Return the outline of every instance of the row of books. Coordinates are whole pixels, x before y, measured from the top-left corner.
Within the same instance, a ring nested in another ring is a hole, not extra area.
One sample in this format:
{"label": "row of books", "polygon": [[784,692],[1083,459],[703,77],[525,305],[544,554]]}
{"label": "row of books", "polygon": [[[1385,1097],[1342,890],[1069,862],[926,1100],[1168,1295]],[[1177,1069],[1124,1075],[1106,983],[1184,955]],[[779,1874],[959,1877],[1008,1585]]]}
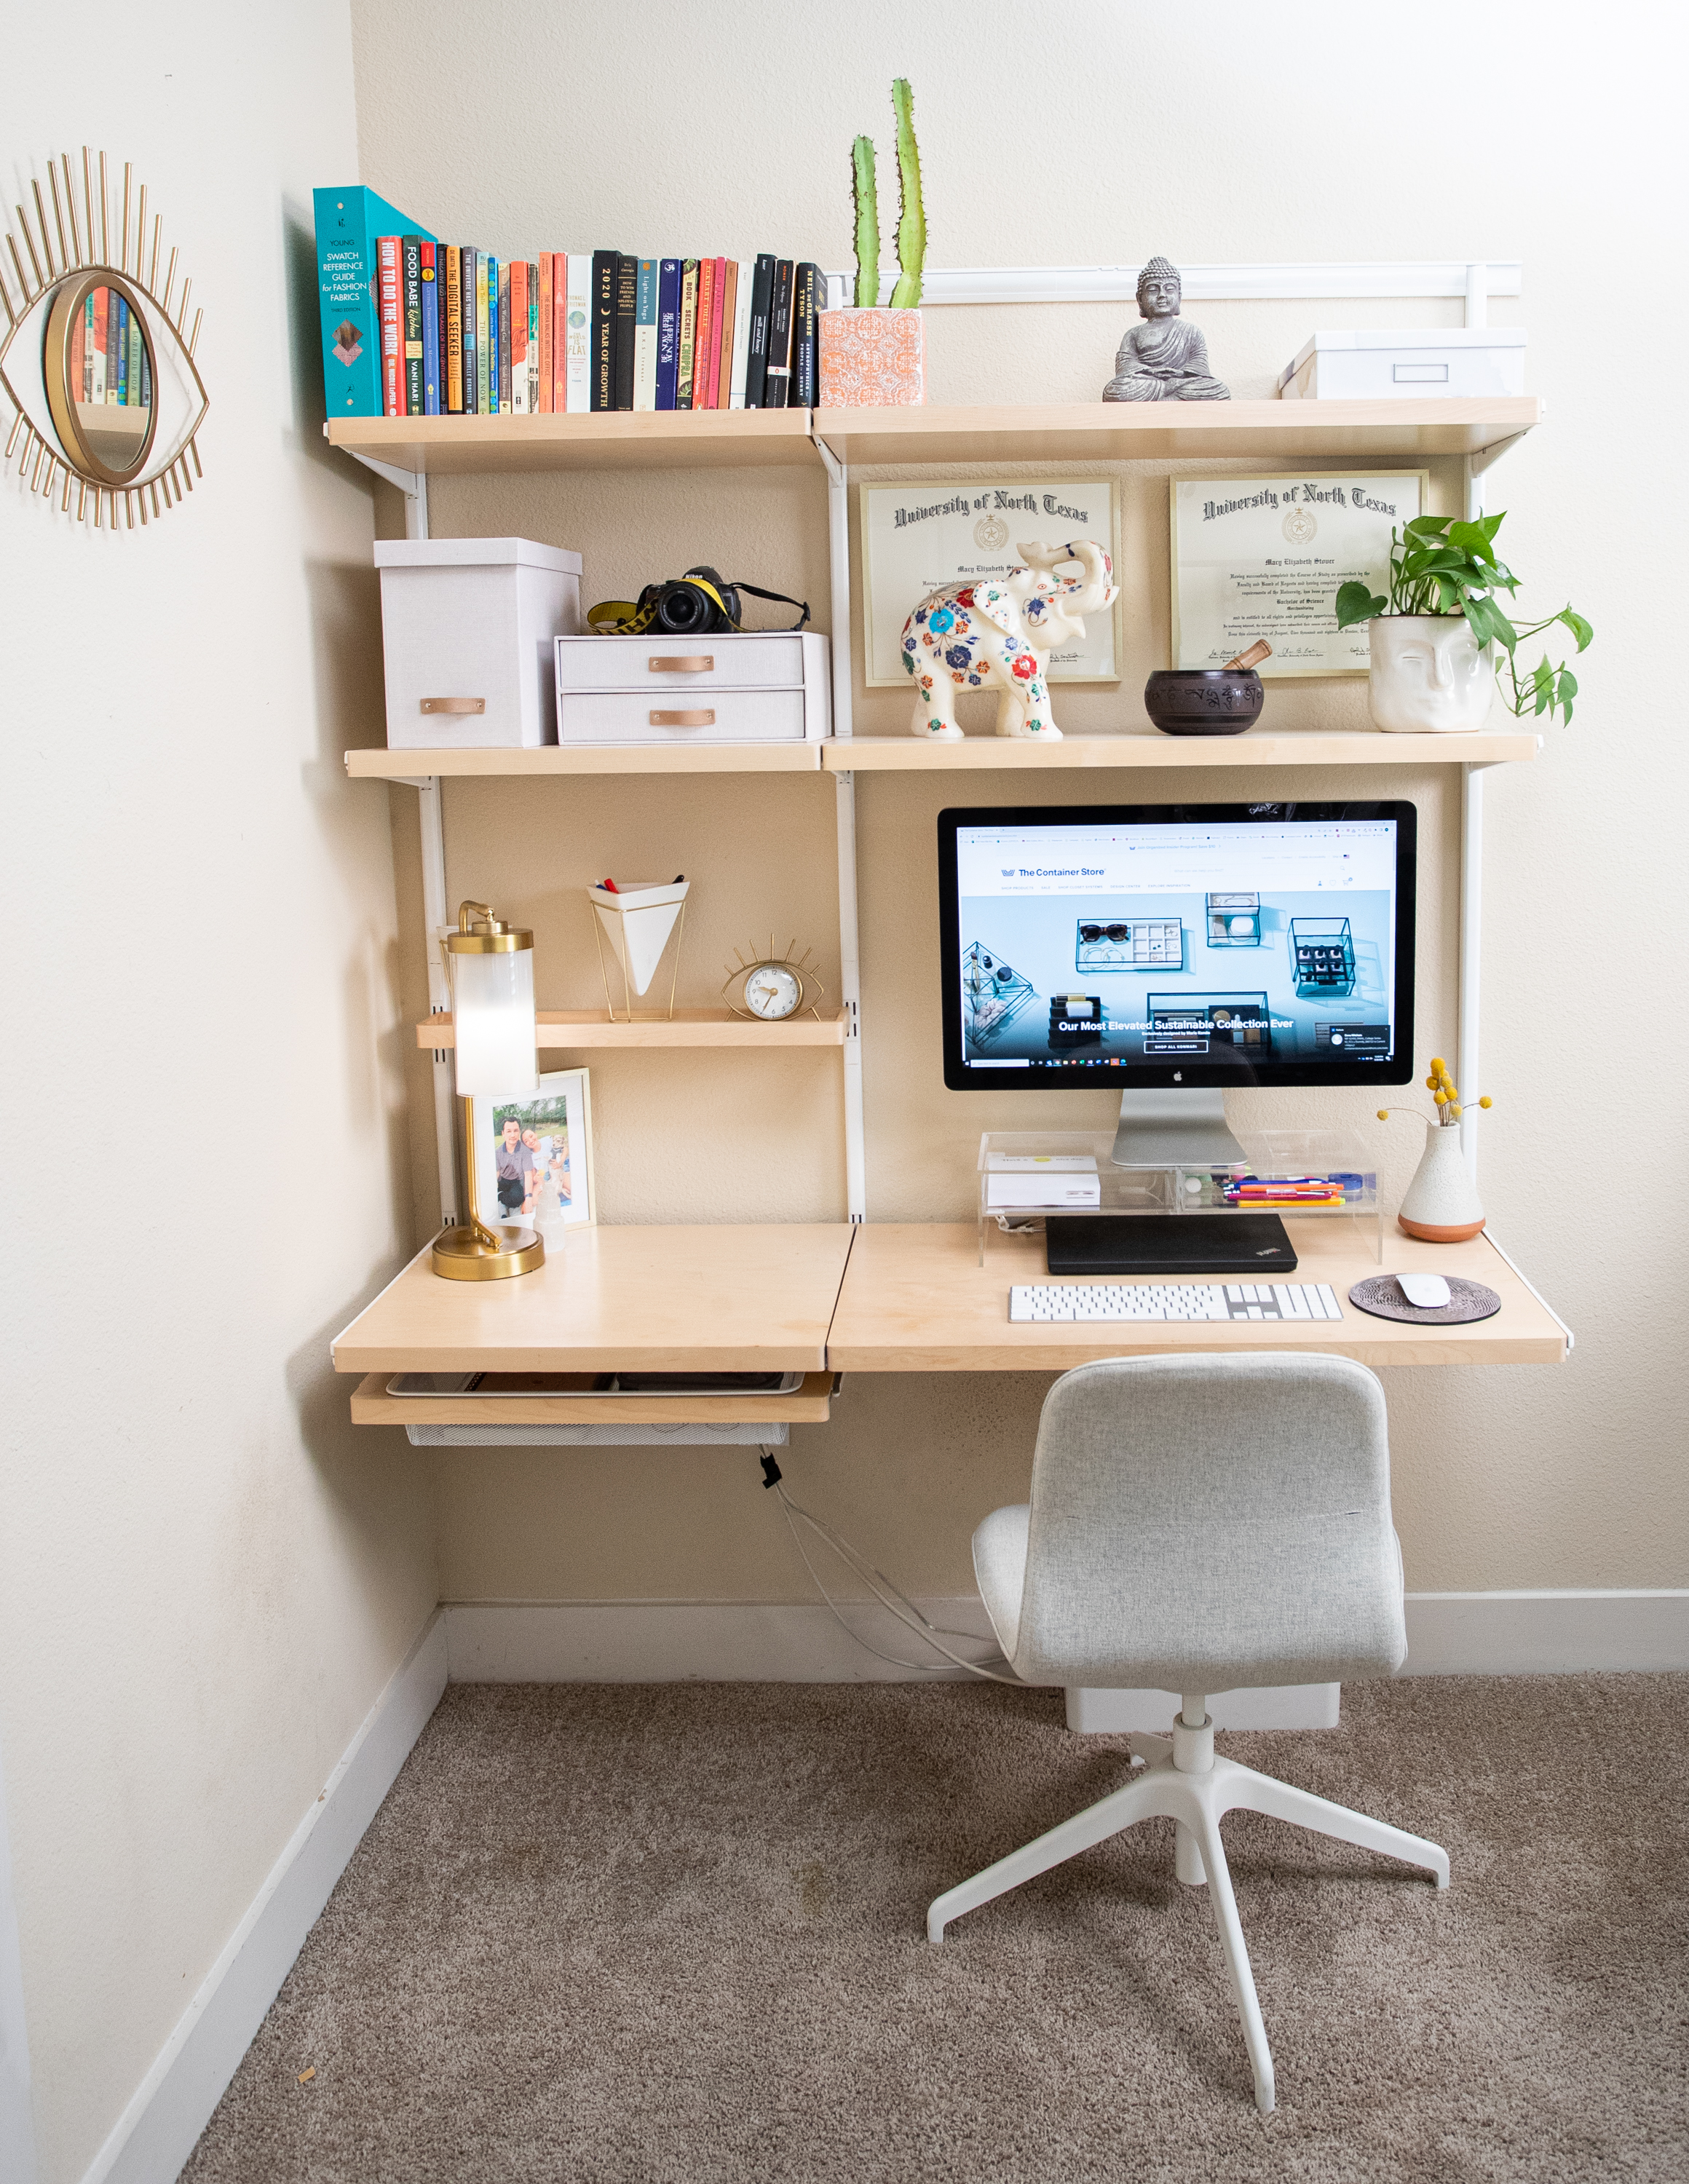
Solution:
{"label": "row of books", "polygon": [[766,254],[753,259],[639,258],[613,251],[544,254],[536,260],[502,261],[472,247],[442,244],[362,187],[315,192],[326,401],[329,415],[406,415],[812,406],[817,398],[817,316],[825,300],[825,281],[817,265]]}
{"label": "row of books", "polygon": [[80,404],[151,408],[151,359],[138,316],[131,311],[126,299],[115,291],[101,285],[87,296],[71,330],[70,377]]}

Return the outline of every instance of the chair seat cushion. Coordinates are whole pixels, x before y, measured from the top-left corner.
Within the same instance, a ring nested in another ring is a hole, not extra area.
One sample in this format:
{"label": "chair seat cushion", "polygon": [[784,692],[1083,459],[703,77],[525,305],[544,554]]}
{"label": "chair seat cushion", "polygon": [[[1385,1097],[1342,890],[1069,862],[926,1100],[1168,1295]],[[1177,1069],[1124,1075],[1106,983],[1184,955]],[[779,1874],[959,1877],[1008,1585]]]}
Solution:
{"label": "chair seat cushion", "polygon": [[977,1529],[973,1540],[973,1563],[979,1591],[1005,1658],[1012,1659],[1017,1641],[1028,1551],[1030,1506],[1024,1504],[1001,1507],[986,1518]]}

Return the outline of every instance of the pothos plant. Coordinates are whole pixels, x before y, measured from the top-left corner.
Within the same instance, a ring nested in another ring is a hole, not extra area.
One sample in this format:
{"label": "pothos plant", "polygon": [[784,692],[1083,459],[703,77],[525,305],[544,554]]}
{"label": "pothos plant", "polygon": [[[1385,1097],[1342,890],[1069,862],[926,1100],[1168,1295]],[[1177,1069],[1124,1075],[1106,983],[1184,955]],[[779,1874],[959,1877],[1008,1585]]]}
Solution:
{"label": "pothos plant", "polygon": [[[891,308],[914,308],[921,299],[926,242],[926,232],[918,150],[912,118],[912,89],[907,80],[900,78],[892,86],[900,198],[897,238],[900,273],[890,298]],[[857,308],[873,309],[878,303],[880,245],[874,146],[872,137],[861,134],[854,140],[852,155],[856,272],[855,302]]]}
{"label": "pothos plant", "polygon": [[1546,652],[1536,668],[1520,675],[1515,649],[1558,623],[1570,631],[1580,655],[1592,640],[1592,626],[1569,605],[1539,622],[1518,627],[1504,615],[1496,594],[1515,592],[1519,580],[1496,555],[1493,542],[1505,514],[1466,521],[1425,515],[1410,521],[1401,535],[1392,529],[1389,599],[1372,593],[1365,582],[1352,580],[1338,588],[1335,604],[1339,630],[1384,616],[1463,616],[1480,649],[1494,643],[1504,649],[1507,682],[1501,694],[1516,716],[1560,713],[1569,725],[1579,686],[1575,673],[1563,662],[1552,666]]}

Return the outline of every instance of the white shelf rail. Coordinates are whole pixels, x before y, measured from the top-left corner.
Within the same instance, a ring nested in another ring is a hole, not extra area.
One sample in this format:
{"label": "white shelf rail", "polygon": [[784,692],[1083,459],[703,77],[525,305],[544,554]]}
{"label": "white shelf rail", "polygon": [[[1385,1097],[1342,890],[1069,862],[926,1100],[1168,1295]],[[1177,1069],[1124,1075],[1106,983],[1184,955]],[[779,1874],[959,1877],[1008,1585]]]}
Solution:
{"label": "white shelf rail", "polygon": [[[1483,325],[1489,297],[1515,298],[1523,292],[1522,260],[1248,264],[1180,266],[1183,292],[1185,301],[1458,298],[1466,300],[1468,326]],[[1132,265],[1060,267],[1039,266],[928,270],[923,276],[922,308],[962,305],[1134,301],[1140,266]],[[855,283],[850,274],[827,272],[828,309],[848,304]],[[896,274],[884,276],[880,303],[888,303]]]}

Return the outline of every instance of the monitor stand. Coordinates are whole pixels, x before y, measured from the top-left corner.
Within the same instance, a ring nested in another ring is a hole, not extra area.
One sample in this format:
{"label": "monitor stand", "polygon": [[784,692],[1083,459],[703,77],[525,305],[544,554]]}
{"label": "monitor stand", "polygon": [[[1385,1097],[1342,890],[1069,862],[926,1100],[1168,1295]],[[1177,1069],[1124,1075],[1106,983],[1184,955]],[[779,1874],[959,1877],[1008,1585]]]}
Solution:
{"label": "monitor stand", "polygon": [[1110,1158],[1117,1167],[1174,1166],[1225,1167],[1246,1162],[1248,1157],[1226,1123],[1223,1091],[1218,1088],[1189,1089],[1173,1087],[1123,1091],[1118,1128]]}
{"label": "monitor stand", "polygon": [[[1184,1218],[1176,1214],[1048,1217],[1045,1223],[1048,1272],[1091,1279],[1116,1275],[1162,1276],[1201,1284],[1229,1275],[1283,1279],[1296,1268],[1296,1254],[1280,1219],[1272,1213],[1205,1212]],[[1124,1091],[1112,1159],[1116,1167],[1229,1167],[1247,1162],[1247,1155],[1226,1125],[1221,1089],[1170,1087]]]}

